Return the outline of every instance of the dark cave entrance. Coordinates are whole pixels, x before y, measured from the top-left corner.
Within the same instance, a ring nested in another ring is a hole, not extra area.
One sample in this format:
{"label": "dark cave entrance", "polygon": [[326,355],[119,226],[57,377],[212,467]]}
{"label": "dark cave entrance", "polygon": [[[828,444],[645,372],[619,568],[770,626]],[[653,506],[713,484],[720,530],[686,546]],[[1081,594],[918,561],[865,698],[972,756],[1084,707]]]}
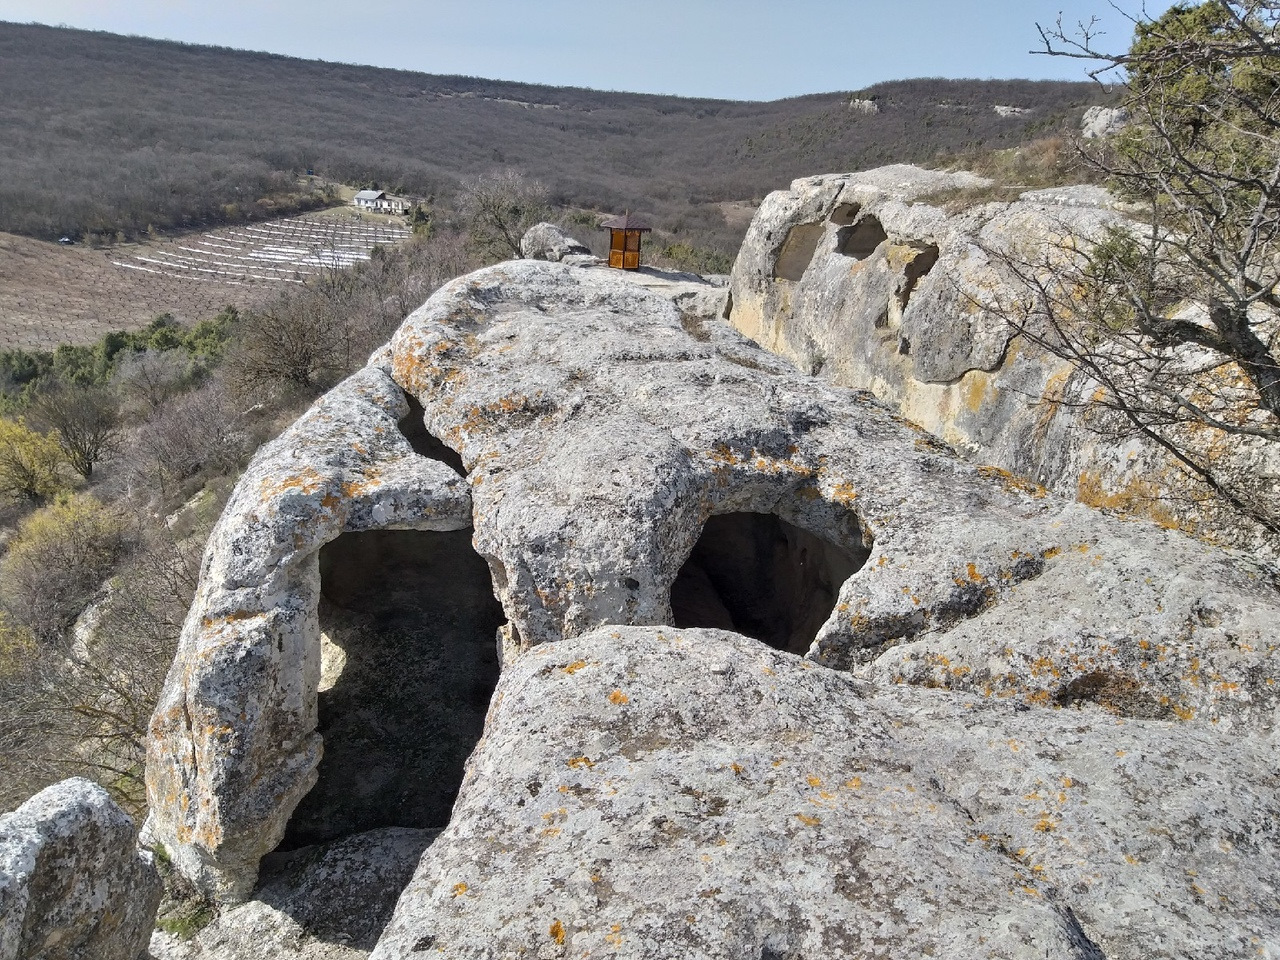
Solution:
{"label": "dark cave entrance", "polygon": [[855,553],[797,527],[772,513],[739,512],[710,516],[693,551],[672,585],[671,600],[676,627],[714,627],[736,631],[784,651],[804,655],[835,605],[841,585],[864,564],[870,551],[860,546]]}
{"label": "dark cave entrance", "polygon": [[319,727],[325,745],[317,783],[296,808],[279,849],[287,850],[385,826],[425,828],[446,826],[463,776],[464,763],[478,742],[500,669],[494,633],[506,618],[495,596],[488,566],[472,547],[470,528],[453,532],[379,531],[345,534],[320,550],[319,563],[321,580],[320,627],[326,638],[325,672],[318,697]]}

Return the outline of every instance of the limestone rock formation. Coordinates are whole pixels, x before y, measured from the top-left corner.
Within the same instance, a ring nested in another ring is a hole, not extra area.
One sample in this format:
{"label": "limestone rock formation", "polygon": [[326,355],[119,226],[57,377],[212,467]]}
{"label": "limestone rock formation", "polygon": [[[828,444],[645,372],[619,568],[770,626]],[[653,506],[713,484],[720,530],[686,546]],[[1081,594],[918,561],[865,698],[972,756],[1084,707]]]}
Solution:
{"label": "limestone rock formation", "polygon": [[1093,106],[1086,109],[1082,117],[1081,136],[1087,139],[1092,139],[1109,136],[1116,133],[1128,123],[1129,117],[1126,109],[1101,106]]}
{"label": "limestone rock formation", "polygon": [[[428,851],[375,955],[468,957],[601,955],[686,957],[908,955],[1178,956],[1181,940],[1222,956],[1250,956],[1280,933],[1274,889],[1274,771],[1280,608],[1275,569],[1150,526],[1104,516],[999,470],[977,468],[867,395],[804,376],[712,317],[714,297],[615,272],[521,259],[451,282],[404,322],[391,344],[254,459],[210,541],[199,591],[155,721],[147,770],[152,832],[194,884],[227,901],[249,895],[261,858],[384,828],[446,829]],[[943,371],[998,352],[998,334],[978,327],[962,350],[920,349],[921,362]],[[928,180],[924,172],[884,171],[884,182]]]}
{"label": "limestone rock formation", "polygon": [[137,851],[135,825],[102,788],[85,779],[73,778],[45,788],[12,813],[0,817],[0,960],[135,960],[144,953],[161,895],[161,882],[149,854]]}
{"label": "limestone rock formation", "polygon": [[403,433],[399,423],[412,412],[408,399],[376,364],[350,378],[317,403],[299,422],[259,452],[239,483],[213,535],[203,563],[200,593],[187,619],[177,655],[153,719],[148,768],[149,832],[168,847],[177,868],[203,889],[221,894],[248,893],[260,858],[281,843],[290,812],[316,782],[322,742],[316,732],[321,661],[319,612],[321,591],[320,547],[342,535],[374,530],[457,531],[470,527],[470,500],[464,480],[414,427]]}
{"label": "limestone rock formation", "polygon": [[[1137,438],[1121,443],[1108,434],[1106,418],[1084,408],[1097,386],[1044,349],[1018,336],[1007,318],[981,307],[1011,289],[988,250],[1041,250],[1063,237],[1096,237],[1124,218],[1115,201],[1100,187],[1082,186],[1027,191],[1015,202],[981,203],[948,215],[940,204],[991,184],[968,173],[949,173],[899,165],[859,173],[805,178],[767,197],[750,226],[732,273],[730,322],[754,341],[835,383],[868,391],[977,462],[997,466],[1095,506],[1112,507],[1229,543],[1278,552],[1280,544],[1191,486],[1179,465],[1161,448]],[[1280,452],[1272,445],[1239,439],[1215,453],[1220,468],[1250,476],[1280,475]]]}
{"label": "limestone rock formation", "polygon": [[471,761],[451,825],[429,849],[372,957],[378,960],[502,957],[739,958],[964,957],[1145,958],[1267,955],[1280,936],[1274,878],[1280,866],[1274,740],[1222,736],[1209,725],[1123,719],[1095,709],[1021,710],[1008,700],[952,696],[916,687],[876,686],[721,630],[607,627],[527,653],[504,674],[484,741]]}
{"label": "limestone rock formation", "polygon": [[555,225],[544,222],[535,225],[526,232],[520,241],[521,253],[525,258],[555,262],[563,261],[568,257],[592,257],[591,250]]}

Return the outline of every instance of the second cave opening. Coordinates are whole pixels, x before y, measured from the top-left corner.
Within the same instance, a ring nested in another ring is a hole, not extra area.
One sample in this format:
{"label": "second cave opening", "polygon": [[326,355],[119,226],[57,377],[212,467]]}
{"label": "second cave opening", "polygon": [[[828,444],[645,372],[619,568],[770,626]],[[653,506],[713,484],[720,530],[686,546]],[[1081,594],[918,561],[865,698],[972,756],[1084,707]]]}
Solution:
{"label": "second cave opening", "polygon": [[742,633],[783,651],[804,655],[835,606],[842,583],[864,565],[869,551],[862,548],[851,551],[792,524],[775,514],[743,511],[710,516],[699,539],[672,586],[671,601],[676,627],[714,627]]}

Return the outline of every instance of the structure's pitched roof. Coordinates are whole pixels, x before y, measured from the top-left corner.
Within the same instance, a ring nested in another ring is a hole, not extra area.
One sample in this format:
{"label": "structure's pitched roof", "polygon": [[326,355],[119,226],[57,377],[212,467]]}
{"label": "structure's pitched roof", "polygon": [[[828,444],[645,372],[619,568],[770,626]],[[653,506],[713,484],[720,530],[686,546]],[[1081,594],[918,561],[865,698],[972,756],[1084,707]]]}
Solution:
{"label": "structure's pitched roof", "polygon": [[648,222],[634,215],[626,214],[609,218],[600,222],[599,229],[615,229],[645,231],[651,231],[652,227]]}
{"label": "structure's pitched roof", "polygon": [[378,190],[366,189],[358,192],[355,196],[354,200],[375,200],[384,197],[384,191]]}

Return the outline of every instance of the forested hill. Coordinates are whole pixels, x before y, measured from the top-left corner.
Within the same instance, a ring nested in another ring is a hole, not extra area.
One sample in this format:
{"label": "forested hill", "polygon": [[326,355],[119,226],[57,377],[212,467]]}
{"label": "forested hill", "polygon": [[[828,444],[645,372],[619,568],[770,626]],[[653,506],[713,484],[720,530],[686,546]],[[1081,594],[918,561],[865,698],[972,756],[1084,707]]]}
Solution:
{"label": "forested hill", "polygon": [[850,92],[821,94],[771,102],[741,102],[593,91],[337,64],[62,28],[0,23],[0,164],[7,173],[0,185],[0,229],[46,237],[65,232],[126,232],[215,222],[244,215],[260,197],[286,193],[308,166],[327,178],[447,200],[463,177],[508,165],[545,181],[558,201],[600,210],[626,208],[669,220],[678,216],[693,233],[717,232],[725,226],[717,202],[755,199],[796,177],[897,161],[925,161],[943,152],[1008,145],[1077,121],[1082,108],[1101,97],[1096,85],[1063,82],[918,80],[883,84],[855,95],[877,101],[878,112],[850,108]]}

